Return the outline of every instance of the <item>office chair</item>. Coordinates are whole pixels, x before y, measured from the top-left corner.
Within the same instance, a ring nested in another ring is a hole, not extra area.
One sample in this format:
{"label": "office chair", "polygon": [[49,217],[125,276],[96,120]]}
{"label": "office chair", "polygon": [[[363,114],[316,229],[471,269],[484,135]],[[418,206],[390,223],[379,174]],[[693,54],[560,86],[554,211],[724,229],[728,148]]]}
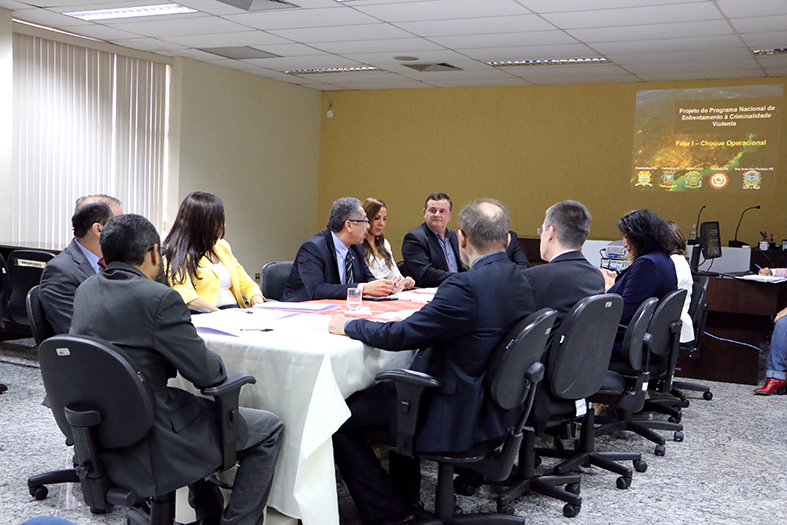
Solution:
{"label": "office chair", "polygon": [[294,261],[278,261],[276,262],[270,262],[264,265],[262,269],[262,293],[266,300],[271,300],[280,301],[287,283],[292,267]]}
{"label": "office chair", "polygon": [[[612,363],[609,368],[634,382],[644,370],[651,376],[647,388],[665,393],[672,389],[672,382],[679,349],[679,340],[682,323],[680,319],[686,290],[676,290],[661,298],[648,326],[647,332],[651,337],[643,339],[644,356],[641,364],[636,367],[637,361],[625,363]],[[597,417],[601,426],[596,429],[597,436],[621,430],[632,431],[657,444],[654,450],[655,455],[662,457],[665,453],[665,439],[653,430],[671,430],[675,441],[683,441],[683,426],[678,422],[651,420],[632,420],[630,411],[623,409],[616,412],[616,419]],[[649,410],[647,400],[642,410]]]}
{"label": "office chair", "polygon": [[10,286],[6,261],[2,254],[0,254],[0,328],[4,329],[6,322],[10,321],[5,310],[6,308]]}
{"label": "office chair", "polygon": [[[686,357],[694,359],[699,358],[701,341],[707,318],[707,292],[710,278],[706,276],[695,276],[693,285],[691,302],[689,310],[694,330],[694,340],[689,342],[680,344],[680,357]],[[713,395],[709,387],[695,383],[680,381],[673,381],[673,387],[670,393],[682,401],[682,407],[689,407],[689,401],[682,390],[701,392],[704,400],[711,400]]]}
{"label": "office chair", "polygon": [[21,331],[29,332],[29,323],[26,305],[26,297],[31,288],[39,284],[42,272],[47,262],[56,256],[49,252],[30,250],[14,250],[9,256],[8,261],[9,291],[5,305],[6,314],[16,327],[21,327]]}
{"label": "office chair", "polygon": [[[133,361],[120,349],[108,343],[89,338],[61,335],[43,341],[39,349],[39,360],[45,388],[57,423],[66,438],[66,443],[75,445],[75,468],[33,476],[27,481],[30,494],[38,500],[44,499],[48,492],[46,484],[78,481],[81,485],[84,499],[93,513],[103,513],[111,510],[113,505],[129,507],[126,517],[130,525],[173,525],[175,513],[175,492],[159,495],[144,492],[150,490],[148,479],[139,484],[143,489],[115,485],[102,460],[102,454],[117,452],[144,439],[154,423],[155,400],[152,391]],[[200,390],[203,394],[215,398],[220,420],[224,470],[234,465],[236,460],[238,405],[239,390],[242,385],[255,382],[253,376],[234,374],[218,385]],[[151,497],[150,520],[131,507]]]}
{"label": "office chair", "polygon": [[53,327],[46,318],[43,306],[40,300],[40,292],[39,285],[35,285],[28,293],[26,299],[26,308],[29,322],[33,336],[37,347],[46,339],[55,335]]}
{"label": "office chair", "polygon": [[397,393],[397,432],[395,443],[387,433],[375,434],[372,441],[401,455],[431,460],[438,463],[438,479],[436,491],[434,519],[418,523],[437,524],[523,524],[525,519],[507,514],[487,514],[461,515],[456,506],[453,485],[453,476],[456,465],[471,470],[490,480],[501,481],[509,476],[524,435],[523,429],[533,403],[535,387],[542,378],[544,366],[539,361],[548,340],[556,315],[556,311],[545,308],[529,316],[518,324],[502,342],[493,355],[485,379],[487,394],[502,409],[511,410],[521,407],[521,415],[516,426],[499,438],[479,443],[462,453],[421,453],[413,448],[420,408],[420,398],[425,389],[439,386],[440,381],[428,375],[410,370],[390,370],[379,373],[375,379],[382,381],[394,381]]}

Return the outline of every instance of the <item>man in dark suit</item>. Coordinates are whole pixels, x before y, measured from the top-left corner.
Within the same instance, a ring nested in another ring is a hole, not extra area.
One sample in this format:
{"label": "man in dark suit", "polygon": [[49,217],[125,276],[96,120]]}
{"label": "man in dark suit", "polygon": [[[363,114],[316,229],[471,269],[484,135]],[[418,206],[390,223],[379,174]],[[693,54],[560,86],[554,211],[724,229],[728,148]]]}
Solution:
{"label": "man in dark suit", "polygon": [[46,318],[53,327],[55,334],[63,334],[68,333],[72,315],[74,294],[78,286],[89,277],[100,271],[104,263],[99,241],[101,230],[109,219],[123,213],[120,202],[116,199],[105,195],[91,195],[77,200],[72,221],[74,238],[66,248],[46,265],[40,280],[40,297]]}
{"label": "man in dark suit", "polygon": [[142,216],[129,214],[116,217],[105,225],[101,238],[102,251],[108,264],[107,270],[86,280],[79,288],[75,296],[71,334],[94,337],[113,343],[126,352],[139,368],[155,396],[155,420],[151,432],[137,444],[115,453],[102,455],[111,478],[134,489],[147,497],[166,494],[184,485],[190,485],[190,499],[202,523],[243,524],[256,525],[261,523],[281,442],[283,425],[278,416],[265,411],[240,408],[243,422],[239,446],[240,463],[229,504],[222,514],[222,498],[217,488],[203,479],[220,467],[222,460],[219,436],[219,422],[212,401],[167,386],[167,381],[178,373],[199,388],[214,385],[226,377],[222,359],[209,351],[191,323],[188,309],[178,293],[160,281],[166,282],[160,252],[160,238],[153,225]]}
{"label": "man in dark suit", "polygon": [[424,223],[407,233],[404,238],[402,248],[402,255],[407,271],[416,281],[416,286],[423,287],[436,287],[451,275],[464,270],[460,257],[456,232],[447,228],[452,216],[452,201],[446,193],[433,193],[426,199],[424,211]]}
{"label": "man in dark suit", "polygon": [[294,302],[323,299],[341,299],[346,298],[348,287],[360,287],[364,295],[382,297],[402,290],[405,281],[400,277],[394,280],[376,279],[366,265],[363,249],[361,245],[369,227],[369,222],[359,200],[354,198],[341,198],[333,203],[327,229],[319,233],[305,242],[298,251],[281,300]]}
{"label": "man in dark suit", "polygon": [[549,264],[531,267],[524,274],[534,291],[536,309],[548,307],[558,311],[558,324],[577,302],[587,296],[604,293],[604,278],[600,270],[589,263],[580,251],[589,234],[592,218],[587,208],[577,201],[567,200],[553,205],[547,210],[543,224],[540,230],[540,257]]}
{"label": "man in dark suit", "polygon": [[516,264],[520,271],[525,272],[529,267],[529,262],[525,253],[519,241],[517,233],[513,231],[509,231],[509,241],[506,250],[506,254],[510,260]]}
{"label": "man in dark suit", "polygon": [[[363,320],[348,320],[340,315],[333,316],[329,326],[331,333],[344,334],[372,346],[388,350],[423,348],[415,357],[411,369],[431,374],[442,382],[438,390],[425,393],[421,406],[424,417],[415,439],[414,450],[453,452],[466,450],[476,443],[503,435],[507,427],[515,422],[519,411],[502,411],[487,398],[483,380],[492,352],[516,323],[534,311],[532,290],[521,273],[505,254],[509,225],[507,211],[496,201],[478,200],[465,207],[459,215],[458,247],[463,260],[471,270],[450,276],[440,286],[433,300],[404,321],[379,323]],[[391,428],[395,412],[395,395],[390,384],[382,383],[349,397],[348,402],[352,415],[333,437],[335,458],[363,521],[376,524],[406,523],[414,519],[412,506],[419,502],[419,471],[417,462],[391,455],[391,477],[384,470],[363,437],[362,431],[373,428]]]}

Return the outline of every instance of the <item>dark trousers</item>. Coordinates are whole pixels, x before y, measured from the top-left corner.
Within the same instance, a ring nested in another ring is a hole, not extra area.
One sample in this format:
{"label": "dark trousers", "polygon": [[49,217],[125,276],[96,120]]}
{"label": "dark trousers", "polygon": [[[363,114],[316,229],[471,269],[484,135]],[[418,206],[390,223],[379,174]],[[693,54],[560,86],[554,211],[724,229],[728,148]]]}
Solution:
{"label": "dark trousers", "polygon": [[389,474],[381,465],[373,450],[364,437],[364,432],[382,429],[392,430],[395,426],[395,394],[389,384],[381,383],[352,395],[347,401],[352,415],[333,436],[334,459],[364,523],[384,519],[400,519],[412,513],[412,506],[420,501],[420,462],[416,459],[401,456],[391,451],[389,457]]}
{"label": "dark trousers", "polygon": [[278,416],[267,411],[241,408],[240,412],[248,427],[248,438],[238,449],[239,465],[237,470],[229,503],[224,510],[222,495],[218,487],[212,483],[201,480],[189,486],[189,502],[196,512],[197,519],[221,515],[221,525],[258,525],[263,523],[263,517],[271,487],[271,483],[282,442],[284,424]]}

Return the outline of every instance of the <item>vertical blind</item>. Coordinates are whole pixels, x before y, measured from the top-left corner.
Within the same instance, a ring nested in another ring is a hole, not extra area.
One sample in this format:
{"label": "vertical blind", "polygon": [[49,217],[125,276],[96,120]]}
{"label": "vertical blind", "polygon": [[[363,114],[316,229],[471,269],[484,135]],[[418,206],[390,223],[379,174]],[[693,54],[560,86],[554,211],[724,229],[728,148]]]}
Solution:
{"label": "vertical blind", "polygon": [[145,215],[154,225],[161,226],[167,161],[169,65],[15,33],[13,37],[14,105],[13,186],[12,242],[64,245],[72,236],[70,220],[76,199],[83,195],[108,194],[121,200],[124,211]]}

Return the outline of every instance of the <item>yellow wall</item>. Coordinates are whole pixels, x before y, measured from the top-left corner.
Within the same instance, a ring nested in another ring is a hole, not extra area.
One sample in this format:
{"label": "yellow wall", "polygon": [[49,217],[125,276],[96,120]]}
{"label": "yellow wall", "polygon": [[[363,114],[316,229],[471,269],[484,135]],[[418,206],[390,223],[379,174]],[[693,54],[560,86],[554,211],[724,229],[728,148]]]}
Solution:
{"label": "yellow wall", "polygon": [[[571,198],[587,204],[594,218],[592,239],[618,239],[616,220],[632,209],[647,207],[678,223],[688,236],[701,205],[707,205],[701,220],[719,220],[724,244],[732,238],[742,209],[759,203],[763,209],[748,211],[738,238],[755,244],[759,230],[773,231],[777,241],[787,237],[784,213],[784,182],[777,186],[778,192],[710,194],[639,192],[630,188],[635,103],[637,90],[688,88],[787,82],[786,78],[677,82],[334,92],[322,93],[319,213],[317,227],[323,227],[332,201],[339,196],[380,197],[388,204],[388,236],[398,258],[404,234],[423,220],[421,212],[426,194],[443,190],[453,198],[455,211],[468,201],[480,197],[498,198],[509,208],[513,228],[523,237],[536,237],[535,229],[542,224],[544,210],[554,202]],[[783,179],[787,170],[787,118],[782,118],[779,172],[773,175]],[[334,117],[326,117],[331,103]],[[456,216],[450,226],[456,228]]]}
{"label": "yellow wall", "polygon": [[180,106],[178,167],[179,175],[176,202],[167,213],[170,224],[183,197],[193,191],[207,191],[219,195],[224,200],[227,223],[227,237],[236,256],[253,277],[267,261],[293,259],[302,241],[312,235],[316,217],[318,174],[320,93],[315,91],[234,70],[189,60],[176,63],[176,80],[182,84],[176,106]]}

